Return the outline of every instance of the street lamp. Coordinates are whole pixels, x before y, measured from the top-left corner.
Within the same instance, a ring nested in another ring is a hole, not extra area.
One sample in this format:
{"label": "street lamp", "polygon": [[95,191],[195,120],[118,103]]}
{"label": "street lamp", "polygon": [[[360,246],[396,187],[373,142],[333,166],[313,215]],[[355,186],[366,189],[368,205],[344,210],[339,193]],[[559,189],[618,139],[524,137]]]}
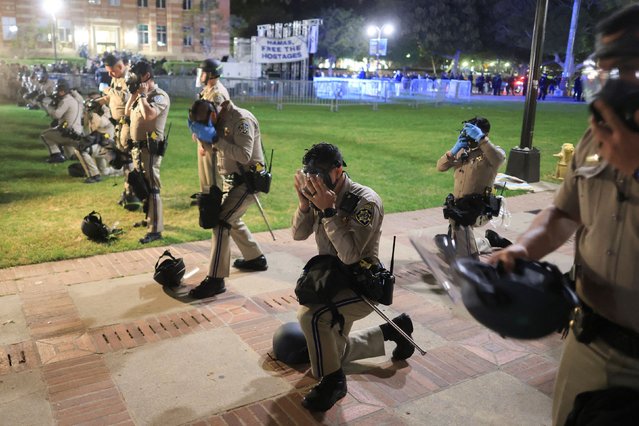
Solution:
{"label": "street lamp", "polygon": [[[381,28],[376,25],[369,25],[367,29],[367,34],[371,37],[376,36],[376,46],[375,51],[377,62],[377,69],[379,69],[380,61],[379,59],[380,55],[380,51],[381,37],[382,33],[385,35],[389,35],[393,33],[394,29],[393,24],[384,24]],[[384,48],[384,56],[386,53],[386,48]],[[370,53],[372,53],[372,49],[370,49]]]}
{"label": "street lamp", "polygon": [[61,9],[62,5],[62,0],[43,0],[43,7],[45,11],[51,14],[52,18],[52,24],[53,28],[52,35],[52,39],[54,58],[54,64],[58,63],[57,62],[57,42],[56,44],[57,22],[56,13]]}

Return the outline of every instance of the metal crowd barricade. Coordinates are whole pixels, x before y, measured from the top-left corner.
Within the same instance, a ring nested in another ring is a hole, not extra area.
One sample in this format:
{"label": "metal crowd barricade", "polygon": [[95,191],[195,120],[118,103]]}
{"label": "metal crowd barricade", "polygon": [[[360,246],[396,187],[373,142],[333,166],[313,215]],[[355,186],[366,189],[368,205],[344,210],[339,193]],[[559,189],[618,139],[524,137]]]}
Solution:
{"label": "metal crowd barricade", "polygon": [[[405,79],[399,82],[389,79],[361,79],[334,77],[320,77],[310,81],[268,79],[264,78],[254,79],[239,79],[222,77],[221,81],[228,90],[232,99],[239,104],[247,102],[262,102],[276,105],[276,109],[281,109],[286,105],[311,105],[327,107],[334,111],[338,111],[340,107],[354,105],[370,105],[375,111],[379,104],[407,103],[417,108],[419,104],[469,101],[471,85],[469,81],[420,79]],[[183,97],[193,99],[199,91],[195,86],[195,76],[155,76],[156,83],[172,97]],[[97,90],[97,84],[93,75],[89,74],[77,75],[53,74],[54,79],[63,77],[69,80],[72,87],[77,87],[85,94]]]}

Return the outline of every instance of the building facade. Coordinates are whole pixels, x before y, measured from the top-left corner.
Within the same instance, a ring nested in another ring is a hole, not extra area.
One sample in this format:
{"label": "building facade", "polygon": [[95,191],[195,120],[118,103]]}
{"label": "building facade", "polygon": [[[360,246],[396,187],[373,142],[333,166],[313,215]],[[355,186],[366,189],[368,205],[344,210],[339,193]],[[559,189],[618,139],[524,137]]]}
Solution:
{"label": "building facade", "polygon": [[57,56],[77,56],[83,49],[90,57],[112,50],[138,52],[150,58],[164,58],[176,60],[198,60],[205,56],[220,58],[230,53],[229,21],[230,11],[230,0],[0,0],[0,15],[2,19],[2,35],[0,39],[0,56],[32,57],[53,56],[53,34],[55,34]]}

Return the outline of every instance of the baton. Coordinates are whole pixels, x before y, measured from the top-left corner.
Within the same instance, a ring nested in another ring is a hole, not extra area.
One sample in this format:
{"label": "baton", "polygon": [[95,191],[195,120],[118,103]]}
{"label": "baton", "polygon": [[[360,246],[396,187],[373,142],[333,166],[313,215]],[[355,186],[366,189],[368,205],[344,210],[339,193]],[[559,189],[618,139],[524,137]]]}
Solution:
{"label": "baton", "polygon": [[426,353],[417,343],[396,324],[391,320],[375,305],[367,298],[363,295],[359,295],[360,298],[374,310],[391,326],[397,331],[413,346],[422,354],[420,355],[425,355]]}
{"label": "baton", "polygon": [[273,241],[276,241],[276,238],[270,225],[266,217],[265,213],[259,200],[256,194],[254,192],[252,195],[262,216],[265,223],[273,239]]}

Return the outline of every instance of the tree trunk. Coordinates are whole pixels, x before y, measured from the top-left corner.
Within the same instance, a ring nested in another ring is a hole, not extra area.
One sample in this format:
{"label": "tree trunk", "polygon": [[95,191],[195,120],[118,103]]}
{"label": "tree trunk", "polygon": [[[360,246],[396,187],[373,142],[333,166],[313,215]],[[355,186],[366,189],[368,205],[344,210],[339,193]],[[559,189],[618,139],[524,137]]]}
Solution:
{"label": "tree trunk", "polygon": [[574,71],[574,61],[573,50],[578,21],[580,5],[581,0],[573,0],[573,8],[566,53],[560,87],[564,96],[569,96],[569,87],[570,89],[569,81],[572,79]]}

